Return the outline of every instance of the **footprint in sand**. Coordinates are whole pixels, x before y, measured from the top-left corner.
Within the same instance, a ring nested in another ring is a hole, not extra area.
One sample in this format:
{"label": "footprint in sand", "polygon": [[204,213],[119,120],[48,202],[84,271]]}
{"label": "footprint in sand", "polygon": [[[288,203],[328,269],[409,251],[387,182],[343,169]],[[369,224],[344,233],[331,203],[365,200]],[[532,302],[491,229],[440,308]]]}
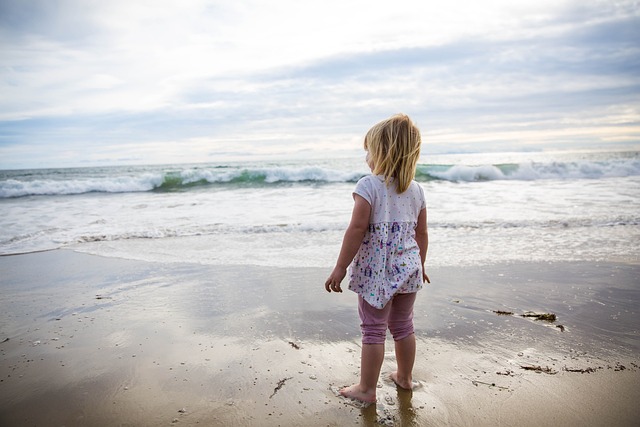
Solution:
{"label": "footprint in sand", "polygon": [[396,403],[394,399],[391,395],[387,394],[386,396],[385,394],[385,401],[388,405],[392,406]]}

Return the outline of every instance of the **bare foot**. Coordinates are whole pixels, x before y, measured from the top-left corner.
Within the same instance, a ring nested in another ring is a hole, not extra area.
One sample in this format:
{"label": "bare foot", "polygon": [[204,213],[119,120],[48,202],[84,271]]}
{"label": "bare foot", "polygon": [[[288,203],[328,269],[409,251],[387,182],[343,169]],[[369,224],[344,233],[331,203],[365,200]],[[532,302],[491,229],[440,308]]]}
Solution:
{"label": "bare foot", "polygon": [[413,390],[413,384],[411,380],[412,379],[409,379],[399,380],[397,372],[394,372],[390,374],[390,378],[396,385],[402,389],[409,390]]}
{"label": "bare foot", "polygon": [[341,396],[349,398],[354,399],[367,404],[375,403],[376,399],[375,390],[371,393],[365,393],[360,390],[359,384],[355,384],[344,388],[339,391]]}

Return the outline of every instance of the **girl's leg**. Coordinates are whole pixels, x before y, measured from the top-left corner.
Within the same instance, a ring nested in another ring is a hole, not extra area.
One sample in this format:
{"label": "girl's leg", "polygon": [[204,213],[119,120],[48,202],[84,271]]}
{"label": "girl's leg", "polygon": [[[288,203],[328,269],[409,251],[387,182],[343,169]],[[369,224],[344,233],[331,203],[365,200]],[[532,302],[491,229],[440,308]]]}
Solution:
{"label": "girl's leg", "polygon": [[381,368],[384,358],[384,344],[363,344],[361,356],[361,375],[359,384],[355,384],[349,387],[346,387],[340,390],[340,394],[346,397],[353,398],[366,403],[375,403],[376,399],[376,394],[377,384]]}
{"label": "girl's leg", "polygon": [[412,371],[414,366],[416,350],[416,343],[413,325],[413,308],[416,296],[415,292],[410,294],[399,294],[394,297],[393,304],[389,320],[389,327],[394,337],[396,358],[398,367],[397,371],[391,374],[391,379],[400,387],[406,389],[412,389]]}
{"label": "girl's leg", "polygon": [[384,344],[386,335],[387,321],[391,306],[391,302],[384,308],[380,310],[372,307],[359,296],[359,311],[363,336],[363,341],[361,356],[361,374],[360,383],[347,387],[339,391],[343,396],[356,399],[366,403],[374,403],[376,400],[376,392],[377,384],[382,364],[384,360]]}
{"label": "girl's leg", "polygon": [[415,335],[411,334],[405,338],[397,341],[395,341],[395,350],[398,369],[397,371],[391,374],[391,379],[400,387],[404,389],[412,389],[412,372],[415,360],[416,344]]}

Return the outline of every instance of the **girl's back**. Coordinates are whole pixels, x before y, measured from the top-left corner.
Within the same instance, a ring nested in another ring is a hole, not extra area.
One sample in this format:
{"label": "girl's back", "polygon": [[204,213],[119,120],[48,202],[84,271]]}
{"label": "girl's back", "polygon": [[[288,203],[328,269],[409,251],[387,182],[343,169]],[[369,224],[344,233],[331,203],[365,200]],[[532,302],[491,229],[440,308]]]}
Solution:
{"label": "girl's back", "polygon": [[371,212],[370,223],[374,224],[383,223],[403,222],[412,223],[414,228],[421,209],[425,208],[424,199],[424,193],[421,186],[413,180],[406,192],[398,194],[394,180],[387,184],[383,175],[371,175],[363,178],[359,181],[354,192],[365,198],[371,206]]}

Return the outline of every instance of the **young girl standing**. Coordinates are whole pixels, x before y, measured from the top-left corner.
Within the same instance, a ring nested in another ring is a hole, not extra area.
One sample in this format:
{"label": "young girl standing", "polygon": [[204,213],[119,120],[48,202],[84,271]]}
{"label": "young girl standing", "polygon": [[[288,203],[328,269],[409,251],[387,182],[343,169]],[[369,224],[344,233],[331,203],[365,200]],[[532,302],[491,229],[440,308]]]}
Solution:
{"label": "young girl standing", "polygon": [[428,244],[426,204],[422,187],[413,180],[420,152],[421,140],[419,131],[407,115],[398,114],[373,126],[366,135],[364,145],[372,175],[363,177],[357,184],[353,194],[355,204],[336,265],[325,284],[326,291],[342,292],[341,283],[350,265],[349,289],[357,293],[362,334],[361,375],[360,382],[340,390],[341,395],[367,403],[376,402],[376,387],[384,357],[384,345],[387,327],[394,337],[397,370],[390,375],[399,388],[412,389],[412,372],[415,358],[416,344],[413,327],[413,309],[416,293],[428,279],[424,267]]}

